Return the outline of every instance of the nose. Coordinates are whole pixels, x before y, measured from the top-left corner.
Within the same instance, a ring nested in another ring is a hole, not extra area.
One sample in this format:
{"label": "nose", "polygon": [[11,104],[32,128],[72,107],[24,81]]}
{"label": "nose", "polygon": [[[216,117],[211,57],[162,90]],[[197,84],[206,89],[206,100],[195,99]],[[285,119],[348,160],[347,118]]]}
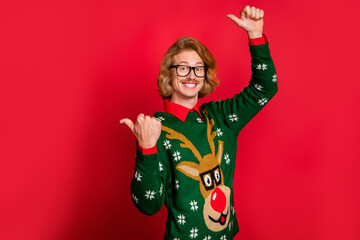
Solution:
{"label": "nose", "polygon": [[190,79],[195,79],[196,76],[194,72],[195,70],[196,69],[191,69],[189,74],[186,76]]}
{"label": "nose", "polygon": [[210,202],[213,209],[217,212],[222,213],[224,210],[226,206],[226,202],[227,202],[226,196],[223,191],[219,188],[217,188],[219,187],[215,188],[211,195],[211,200]]}

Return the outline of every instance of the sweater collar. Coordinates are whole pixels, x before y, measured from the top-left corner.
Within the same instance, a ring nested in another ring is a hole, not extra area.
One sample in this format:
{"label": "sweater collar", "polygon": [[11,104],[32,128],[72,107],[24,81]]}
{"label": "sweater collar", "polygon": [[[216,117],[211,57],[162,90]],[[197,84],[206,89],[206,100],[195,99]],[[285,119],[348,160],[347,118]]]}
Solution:
{"label": "sweater collar", "polygon": [[164,111],[173,115],[183,122],[185,122],[187,116],[189,112],[194,111],[196,111],[202,120],[203,120],[202,116],[201,116],[199,108],[197,104],[191,109],[188,108],[184,106],[171,102],[167,99],[165,99],[164,102]]}

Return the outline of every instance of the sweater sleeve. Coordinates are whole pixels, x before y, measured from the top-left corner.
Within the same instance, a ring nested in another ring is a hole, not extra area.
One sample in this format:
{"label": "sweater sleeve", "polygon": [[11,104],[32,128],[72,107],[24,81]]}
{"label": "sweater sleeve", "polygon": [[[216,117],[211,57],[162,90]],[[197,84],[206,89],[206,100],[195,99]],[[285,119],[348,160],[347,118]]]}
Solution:
{"label": "sweater sleeve", "polygon": [[133,202],[139,211],[147,215],[152,215],[159,211],[164,203],[165,195],[165,182],[167,171],[167,167],[162,159],[161,148],[158,148],[157,152],[150,154],[144,154],[137,148],[135,164],[135,172],[131,184],[131,193]]}
{"label": "sweater sleeve", "polygon": [[252,76],[248,86],[243,89],[239,94],[237,94],[232,98],[222,101],[218,101],[214,103],[214,107],[225,123],[229,128],[238,133],[268,102],[273,97],[277,91],[277,77],[274,64],[271,58],[268,41],[264,44],[258,45],[249,45],[252,61],[251,59]]}

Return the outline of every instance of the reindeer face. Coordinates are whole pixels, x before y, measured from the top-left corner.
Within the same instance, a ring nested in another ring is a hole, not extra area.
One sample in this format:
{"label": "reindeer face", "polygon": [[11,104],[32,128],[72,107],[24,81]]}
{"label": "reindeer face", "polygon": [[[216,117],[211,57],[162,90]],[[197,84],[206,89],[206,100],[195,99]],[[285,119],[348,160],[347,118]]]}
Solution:
{"label": "reindeer face", "polygon": [[200,173],[200,177],[201,181],[200,186],[200,190],[205,200],[203,212],[205,222],[208,228],[213,231],[219,231],[227,227],[229,220],[230,200],[230,196],[231,192],[230,188],[224,185],[223,178],[223,174],[218,164],[215,167],[207,171]]}
{"label": "reindeer face", "polygon": [[224,177],[221,168],[220,169],[223,150],[223,142],[218,139],[218,150],[216,155],[215,152],[215,145],[213,141],[217,133],[212,131],[214,125],[214,121],[207,118],[207,136],[211,151],[212,152],[202,157],[193,144],[183,135],[165,126],[162,126],[162,130],[168,132],[167,138],[172,139],[177,139],[182,141],[181,147],[190,149],[193,153],[199,163],[184,161],[176,165],[176,169],[178,170],[187,176],[199,182],[199,189],[204,200],[203,215],[206,226],[211,230],[215,232],[221,231],[228,226],[230,215],[230,200],[231,192],[230,188],[224,185]]}
{"label": "reindeer face", "polygon": [[227,227],[229,222],[230,216],[230,197],[231,191],[229,187],[222,185],[222,186],[215,188],[207,198],[205,198],[205,202],[203,212],[204,219],[207,227],[211,230],[216,232],[222,230]]}
{"label": "reindeer face", "polygon": [[231,192],[230,188],[224,185],[223,174],[220,167],[221,155],[218,154],[220,158],[216,159],[216,157],[208,153],[203,159],[203,161],[198,164],[191,162],[181,162],[175,167],[181,172],[199,182],[200,191],[205,201],[204,203],[203,214],[206,226],[211,230],[216,232],[222,230],[228,226],[230,209],[230,196]]}

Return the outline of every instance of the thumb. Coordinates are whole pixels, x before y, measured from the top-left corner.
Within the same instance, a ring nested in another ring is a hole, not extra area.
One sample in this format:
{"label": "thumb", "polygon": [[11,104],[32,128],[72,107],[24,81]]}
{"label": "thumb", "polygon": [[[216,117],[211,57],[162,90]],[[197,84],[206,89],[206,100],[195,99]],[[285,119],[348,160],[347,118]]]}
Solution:
{"label": "thumb", "polygon": [[236,24],[240,27],[243,28],[243,20],[238,18],[238,17],[232,14],[227,14],[226,16],[230,19]]}
{"label": "thumb", "polygon": [[134,131],[134,124],[130,119],[126,118],[123,119],[122,120],[121,118],[120,123],[123,124],[127,125],[134,134],[135,134]]}

